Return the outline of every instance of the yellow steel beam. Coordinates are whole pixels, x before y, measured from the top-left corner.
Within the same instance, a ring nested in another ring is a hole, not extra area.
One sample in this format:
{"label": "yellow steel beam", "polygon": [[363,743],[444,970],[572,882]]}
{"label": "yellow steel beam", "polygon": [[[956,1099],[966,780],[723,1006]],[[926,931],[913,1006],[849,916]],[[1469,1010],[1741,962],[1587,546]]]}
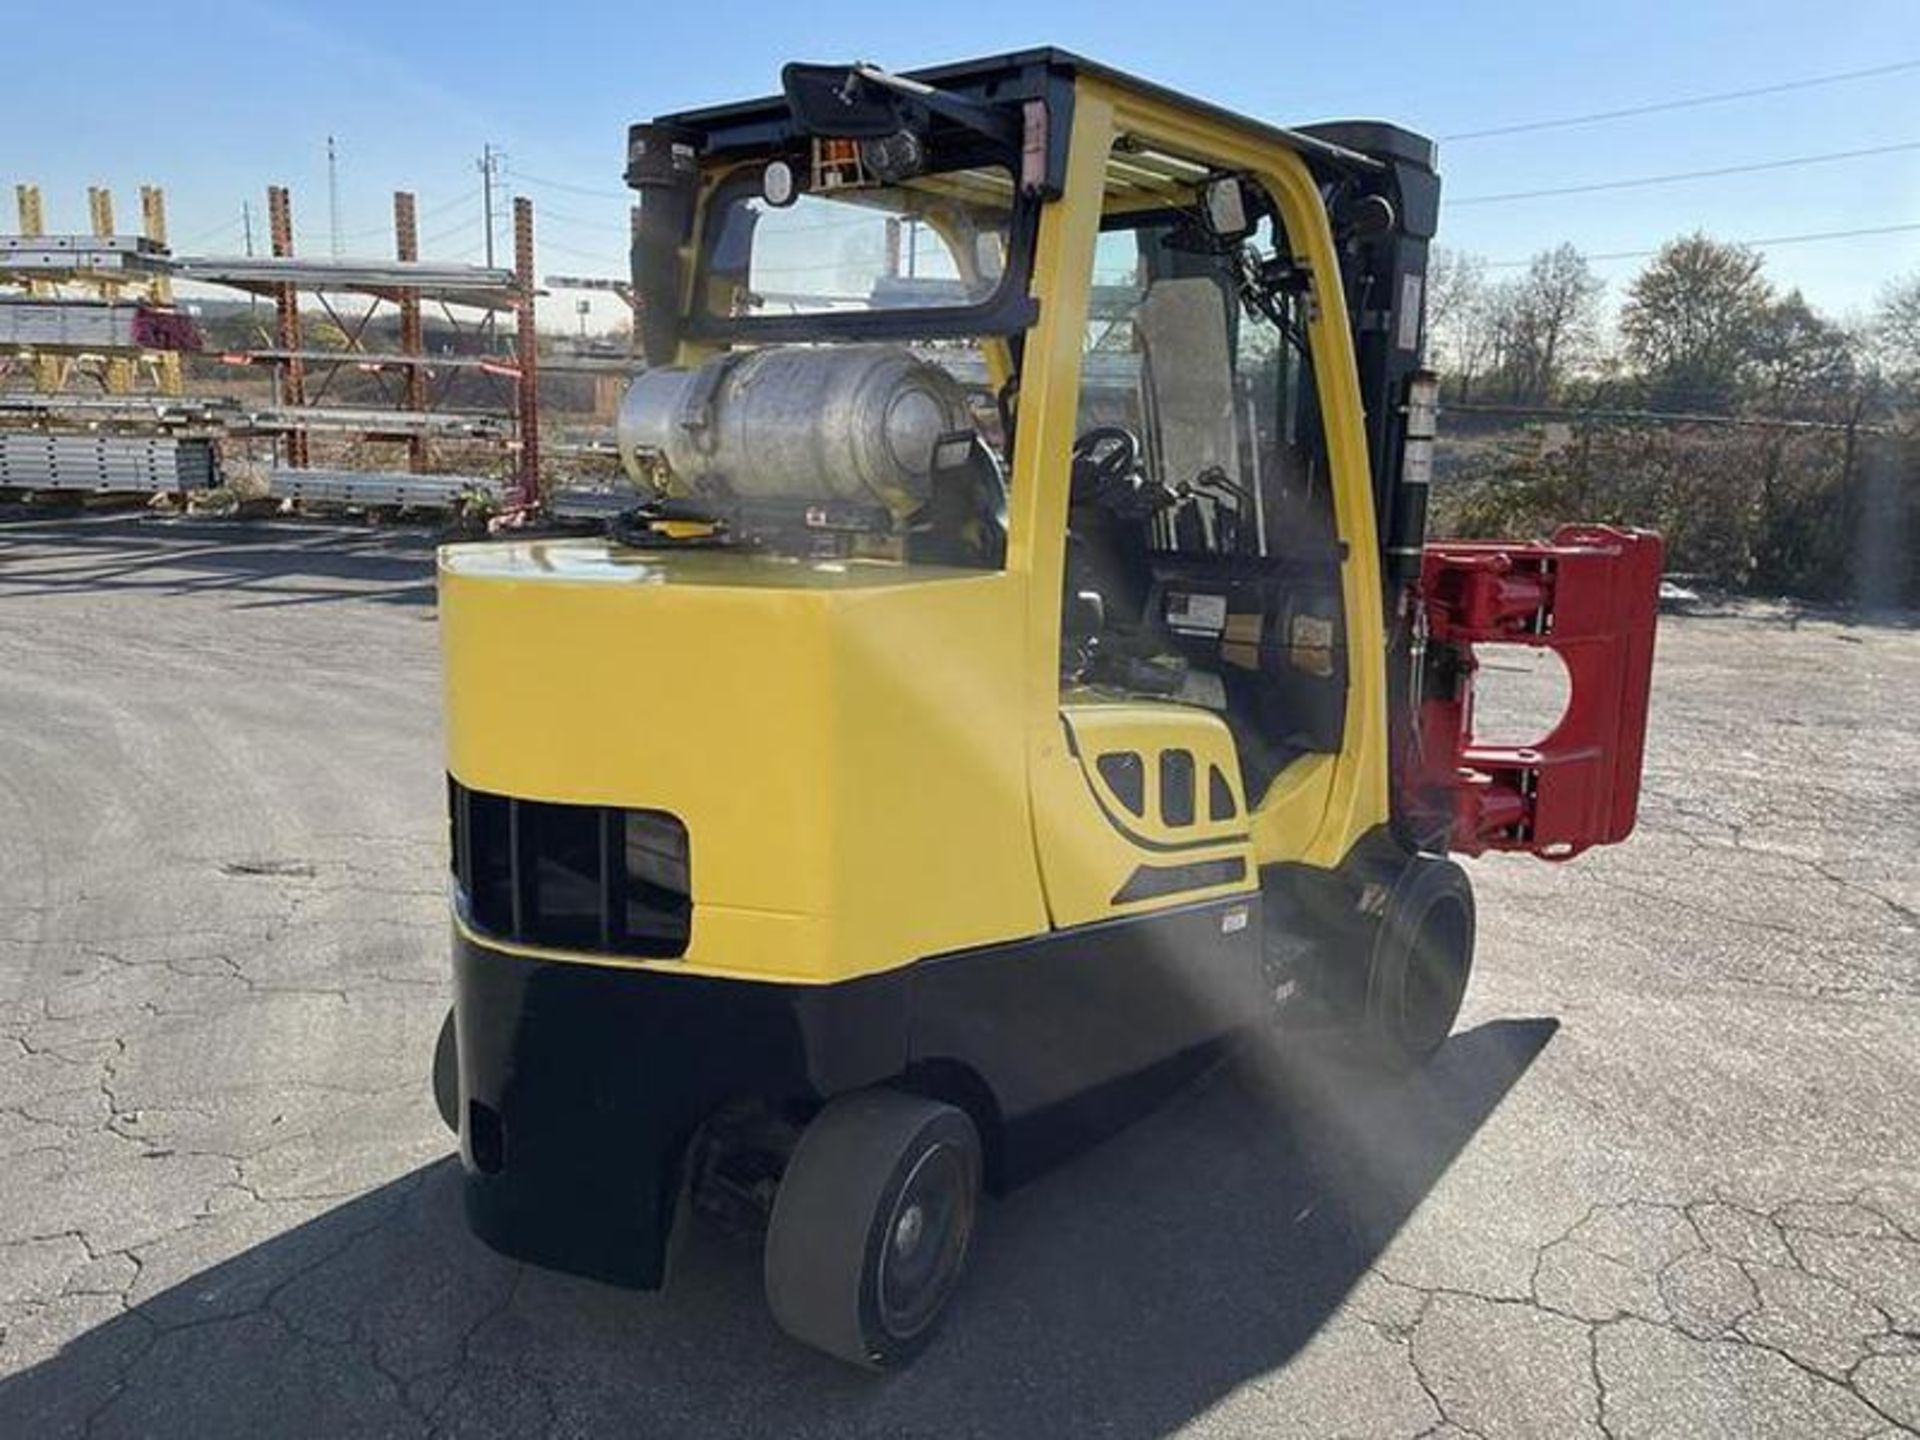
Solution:
{"label": "yellow steel beam", "polygon": [[[28,183],[16,184],[16,201],[20,234],[33,238],[46,234],[43,202],[39,186]],[[36,390],[42,393],[57,393],[63,386],[68,362],[63,356],[37,355],[33,363]],[[55,287],[49,282],[30,280],[27,285],[28,295],[47,298],[55,293]]]}
{"label": "yellow steel beam", "polygon": [[[168,227],[164,192],[158,185],[143,184],[140,191],[143,232],[145,237],[163,246],[168,245]],[[178,352],[168,351],[160,355],[157,362],[158,387],[162,394],[177,395],[183,393],[182,359]],[[163,274],[152,278],[147,292],[156,304],[171,305],[174,299],[171,279]]]}
{"label": "yellow steel beam", "polygon": [[[112,192],[104,186],[90,186],[88,193],[92,233],[99,238],[111,237],[116,233]],[[106,370],[106,391],[111,394],[125,394],[132,392],[134,372],[132,362],[123,356],[108,359]],[[121,286],[109,281],[98,281],[97,285],[102,297],[110,301],[119,299]]]}

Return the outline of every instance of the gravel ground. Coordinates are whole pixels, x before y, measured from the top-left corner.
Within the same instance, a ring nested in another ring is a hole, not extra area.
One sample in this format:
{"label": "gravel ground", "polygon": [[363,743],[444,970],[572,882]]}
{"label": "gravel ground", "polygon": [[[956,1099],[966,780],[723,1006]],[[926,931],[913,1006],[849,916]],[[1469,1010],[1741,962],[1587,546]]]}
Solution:
{"label": "gravel ground", "polygon": [[0,527],[0,1435],[643,1435],[1880,1436],[1920,1431],[1920,651],[1920,632],[1751,612],[1664,621],[1642,828],[1632,843],[1559,867],[1508,858],[1473,865],[1483,918],[1478,972],[1459,1031],[1430,1072],[1396,1086],[1295,1067],[1216,1077],[1087,1157],[991,1207],[975,1268],[937,1348],[902,1376],[865,1378],[784,1342],[762,1309],[755,1257],[724,1239],[696,1239],[670,1294],[640,1297],[505,1263],[469,1239],[425,1070],[447,995],[436,664],[428,544],[405,532],[26,516]]}

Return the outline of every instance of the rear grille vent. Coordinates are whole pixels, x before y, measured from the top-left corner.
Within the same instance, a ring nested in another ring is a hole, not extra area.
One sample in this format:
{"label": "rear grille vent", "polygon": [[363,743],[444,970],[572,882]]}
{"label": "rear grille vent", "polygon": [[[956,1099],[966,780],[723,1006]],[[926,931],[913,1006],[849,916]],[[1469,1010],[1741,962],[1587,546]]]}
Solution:
{"label": "rear grille vent", "polygon": [[573,950],[595,950],[651,958],[683,956],[689,941],[691,915],[689,849],[686,827],[677,817],[661,811],[529,801],[466,788],[449,776],[451,863],[464,914],[475,930],[504,939]]}

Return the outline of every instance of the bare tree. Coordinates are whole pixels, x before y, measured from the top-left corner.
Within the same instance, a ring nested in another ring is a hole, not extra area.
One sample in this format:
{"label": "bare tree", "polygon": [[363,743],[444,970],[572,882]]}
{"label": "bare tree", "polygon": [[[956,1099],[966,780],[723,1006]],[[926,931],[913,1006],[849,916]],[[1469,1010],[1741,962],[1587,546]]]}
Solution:
{"label": "bare tree", "polygon": [[1469,399],[1476,378],[1485,366],[1491,351],[1492,336],[1488,322],[1488,288],[1485,276],[1485,262],[1478,256],[1437,245],[1430,254],[1427,279],[1428,363],[1448,381],[1459,400]]}
{"label": "bare tree", "polygon": [[1520,306],[1525,325],[1527,397],[1536,401],[1551,398],[1569,373],[1589,359],[1598,337],[1600,300],[1605,284],[1593,272],[1585,258],[1571,243],[1534,256],[1522,285]]}
{"label": "bare tree", "polygon": [[1873,354],[1881,369],[1891,378],[1911,384],[1920,382],[1920,271],[1890,284],[1881,294],[1872,319],[1870,332]]}
{"label": "bare tree", "polygon": [[1599,332],[1600,298],[1604,287],[1579,251],[1567,243],[1535,255],[1524,274],[1484,291],[1482,313],[1489,354],[1489,375],[1496,389],[1510,399],[1532,403],[1551,400],[1571,374],[1593,356]]}

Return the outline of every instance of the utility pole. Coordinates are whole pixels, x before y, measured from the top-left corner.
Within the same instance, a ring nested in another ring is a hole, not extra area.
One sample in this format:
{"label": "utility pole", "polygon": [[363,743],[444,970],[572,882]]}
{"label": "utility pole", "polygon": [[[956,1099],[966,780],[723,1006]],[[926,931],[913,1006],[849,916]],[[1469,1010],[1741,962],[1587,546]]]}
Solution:
{"label": "utility pole", "polygon": [[328,135],[327,142],[329,215],[331,257],[336,260],[342,258],[343,238],[340,216],[336,141],[333,135]]}
{"label": "utility pole", "polygon": [[[250,202],[243,200],[242,211],[244,252],[248,258],[253,258],[255,254]],[[256,293],[249,293],[249,318],[257,323],[257,318],[260,296]]]}
{"label": "utility pole", "polygon": [[484,144],[482,156],[477,163],[483,182],[483,205],[485,232],[485,265],[491,269],[495,263],[495,226],[493,192],[494,181],[503,155],[489,144]]}

